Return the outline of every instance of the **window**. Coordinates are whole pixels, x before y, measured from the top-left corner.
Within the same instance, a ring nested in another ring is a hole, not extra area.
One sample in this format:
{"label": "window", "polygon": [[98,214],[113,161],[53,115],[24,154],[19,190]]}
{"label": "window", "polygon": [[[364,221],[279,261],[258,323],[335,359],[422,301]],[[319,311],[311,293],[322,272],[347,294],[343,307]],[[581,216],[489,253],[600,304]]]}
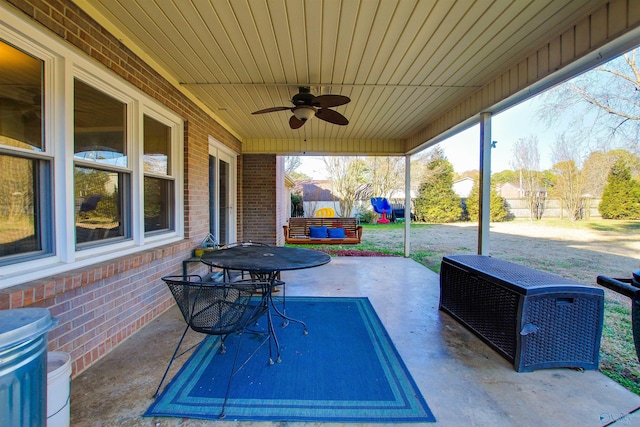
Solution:
{"label": "window", "polygon": [[134,88],[125,80],[99,66],[49,35],[27,25],[21,28],[30,34],[19,33],[0,22],[0,288],[30,281],[181,240],[183,236],[183,120],[160,103]]}
{"label": "window", "polygon": [[173,196],[174,192],[174,184],[171,173],[171,131],[170,127],[144,114],[144,153],[143,157],[144,179],[144,231],[148,233],[175,229]]}
{"label": "window", "polygon": [[0,266],[43,256],[53,253],[51,219],[51,159],[43,154],[45,147],[43,135],[43,61],[34,57],[11,45],[0,40],[0,138]]}
{"label": "window", "polygon": [[74,85],[74,188],[76,212],[75,217],[76,244],[78,249],[89,247],[102,240],[120,238],[130,238],[130,202],[127,197],[130,192],[130,172],[128,168],[126,129],[127,108],[125,104],[76,79]]}

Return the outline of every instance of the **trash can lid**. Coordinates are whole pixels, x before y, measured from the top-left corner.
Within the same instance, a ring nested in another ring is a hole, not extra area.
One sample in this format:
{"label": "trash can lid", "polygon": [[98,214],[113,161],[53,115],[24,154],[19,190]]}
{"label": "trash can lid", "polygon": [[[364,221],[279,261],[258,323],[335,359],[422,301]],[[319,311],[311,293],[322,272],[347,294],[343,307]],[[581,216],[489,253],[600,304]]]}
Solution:
{"label": "trash can lid", "polygon": [[0,350],[14,346],[26,341],[34,339],[47,332],[57,324],[57,319],[53,318],[47,308],[21,308],[20,309],[0,310]]}

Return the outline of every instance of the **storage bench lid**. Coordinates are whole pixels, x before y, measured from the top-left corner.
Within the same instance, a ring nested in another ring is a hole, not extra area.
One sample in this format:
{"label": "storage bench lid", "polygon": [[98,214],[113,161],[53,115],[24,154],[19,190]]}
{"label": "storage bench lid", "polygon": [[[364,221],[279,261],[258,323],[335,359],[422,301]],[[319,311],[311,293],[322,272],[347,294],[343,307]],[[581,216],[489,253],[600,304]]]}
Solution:
{"label": "storage bench lid", "polygon": [[519,294],[528,295],[549,292],[569,292],[573,293],[580,292],[600,295],[604,295],[604,291],[598,287],[586,285],[570,280],[554,274],[540,271],[514,263],[488,256],[478,255],[453,255],[443,257],[443,263],[448,263],[468,271],[485,280],[497,283]]}

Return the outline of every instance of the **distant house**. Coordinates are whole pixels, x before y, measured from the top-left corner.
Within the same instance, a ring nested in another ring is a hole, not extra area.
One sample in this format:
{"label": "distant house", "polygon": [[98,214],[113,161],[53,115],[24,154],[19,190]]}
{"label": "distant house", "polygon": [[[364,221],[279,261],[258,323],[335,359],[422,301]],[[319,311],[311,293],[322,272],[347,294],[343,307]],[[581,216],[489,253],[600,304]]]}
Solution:
{"label": "distant house", "polygon": [[[527,197],[527,191],[516,184],[512,183],[507,183],[497,187],[498,195],[506,199],[512,199],[523,198]],[[539,197],[546,198],[548,195],[547,188],[541,187],[537,191]]]}
{"label": "distant house", "polygon": [[499,196],[508,199],[523,198],[523,192],[520,186],[510,183],[506,183],[497,187],[497,192]]}
{"label": "distant house", "polygon": [[332,184],[330,180],[311,180],[307,181],[299,181],[296,186],[296,191],[299,191],[303,196],[303,201],[308,202],[336,202],[340,199],[332,193]]}
{"label": "distant house", "polygon": [[457,195],[461,198],[467,198],[469,195],[474,185],[475,181],[473,178],[468,177],[464,177],[460,179],[455,181],[454,182],[452,188]]}
{"label": "distant house", "polygon": [[338,214],[339,210],[339,198],[332,193],[332,184],[330,180],[307,180],[303,181],[298,181],[292,191],[302,196],[303,206],[302,212],[297,212],[296,216],[313,217],[318,209],[325,207],[333,208]]}

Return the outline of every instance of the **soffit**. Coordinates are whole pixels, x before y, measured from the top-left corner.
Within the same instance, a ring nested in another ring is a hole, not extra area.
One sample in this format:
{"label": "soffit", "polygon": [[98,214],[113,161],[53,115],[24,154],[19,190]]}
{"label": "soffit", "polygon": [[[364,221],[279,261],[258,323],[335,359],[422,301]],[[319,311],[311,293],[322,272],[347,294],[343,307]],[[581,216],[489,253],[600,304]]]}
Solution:
{"label": "soffit", "polygon": [[[208,109],[221,123],[241,140],[312,140],[321,145],[333,141],[395,141],[408,139],[536,49],[606,2],[602,0],[397,0],[283,0],[263,1],[241,0],[226,1],[172,0],[78,0],[77,4],[142,57],[161,69],[162,74]],[[290,100],[300,86],[309,86],[315,95],[330,93],[351,97],[350,104],[333,108],[349,119],[349,126],[338,126],[313,118],[297,131],[288,126],[289,110],[253,116],[253,111],[275,106],[291,106]]]}

